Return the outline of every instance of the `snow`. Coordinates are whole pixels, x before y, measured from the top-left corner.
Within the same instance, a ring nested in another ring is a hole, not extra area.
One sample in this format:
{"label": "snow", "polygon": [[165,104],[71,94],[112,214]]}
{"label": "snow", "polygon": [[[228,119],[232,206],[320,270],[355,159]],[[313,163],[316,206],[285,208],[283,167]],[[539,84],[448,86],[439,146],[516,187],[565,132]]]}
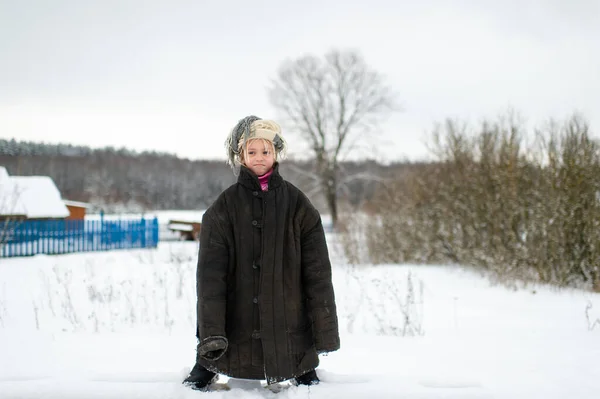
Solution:
{"label": "snow", "polygon": [[7,215],[11,216],[22,215],[26,215],[27,211],[23,203],[19,199],[18,189],[4,167],[0,166],[0,215]]}
{"label": "snow", "polygon": [[58,189],[51,178],[47,176],[11,176],[20,194],[20,198],[27,212],[26,214],[28,218],[61,218],[68,217],[70,213],[68,209],[62,200]]}
{"label": "snow", "polygon": [[[203,394],[185,388],[180,383],[193,364],[195,344],[195,269],[197,242],[164,242],[154,249],[0,259],[0,397],[29,399],[98,398],[240,398],[244,399],[269,398],[505,398],[509,399],[596,398],[600,389],[600,325],[592,326],[600,317],[600,294],[535,286],[512,289],[492,285],[485,279],[461,267],[401,265],[345,265],[339,256],[334,235],[329,236],[342,339],[342,350],[322,357],[318,371],[323,383],[315,387],[293,387],[277,395],[242,381],[231,381],[232,391]],[[406,329],[406,316],[411,319],[414,329]],[[402,331],[414,334],[402,336]]]}
{"label": "snow", "polygon": [[189,232],[193,231],[193,226],[189,224],[175,223],[170,223],[168,226],[168,228],[172,230],[185,231],[189,231]]}
{"label": "snow", "polygon": [[0,215],[12,215],[10,216],[22,215],[28,218],[61,218],[68,217],[70,213],[61,198],[61,195],[53,180],[47,176],[9,176],[4,167],[0,167]]}
{"label": "snow", "polygon": [[67,200],[63,200],[63,203],[68,206],[72,206],[76,207],[85,208],[87,209],[92,207],[93,206],[89,203],[82,202],[78,201]]}

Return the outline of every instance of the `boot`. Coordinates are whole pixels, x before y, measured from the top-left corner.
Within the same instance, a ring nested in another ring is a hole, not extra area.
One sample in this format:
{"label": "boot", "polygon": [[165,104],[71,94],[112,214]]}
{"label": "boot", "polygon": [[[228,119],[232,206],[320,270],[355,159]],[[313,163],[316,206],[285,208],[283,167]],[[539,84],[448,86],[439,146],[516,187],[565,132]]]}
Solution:
{"label": "boot", "polygon": [[317,375],[315,370],[312,370],[300,376],[296,377],[295,378],[297,384],[300,385],[304,385],[308,386],[315,385],[319,384],[320,381]]}
{"label": "boot", "polygon": [[208,386],[215,380],[216,380],[217,374],[208,370],[199,364],[197,362],[188,376],[183,382],[184,385],[196,390],[204,391],[208,390]]}

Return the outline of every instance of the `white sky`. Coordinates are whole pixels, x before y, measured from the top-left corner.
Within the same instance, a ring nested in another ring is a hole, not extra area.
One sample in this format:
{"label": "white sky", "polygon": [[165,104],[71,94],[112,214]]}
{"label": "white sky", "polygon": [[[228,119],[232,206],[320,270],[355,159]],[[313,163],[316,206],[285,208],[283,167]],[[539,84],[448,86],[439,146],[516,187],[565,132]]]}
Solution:
{"label": "white sky", "polygon": [[[435,0],[418,2],[399,0],[341,1],[214,1],[182,0],[162,1],[0,0],[0,137],[40,141],[167,151],[191,158],[225,159],[223,143],[231,127],[242,117],[253,113],[264,118],[278,118],[268,101],[266,88],[283,59],[310,53],[319,55],[332,48],[350,48],[360,50],[369,64],[387,76],[405,111],[388,119],[377,138],[380,149],[370,155],[376,158],[421,157],[425,152],[423,141],[434,124],[452,116],[475,122],[485,117],[495,117],[510,107],[522,114],[529,123],[539,123],[551,117],[563,118],[576,110],[586,116],[597,132],[600,121],[600,2],[596,0],[451,1]],[[300,149],[298,140],[288,135],[292,154]]]}

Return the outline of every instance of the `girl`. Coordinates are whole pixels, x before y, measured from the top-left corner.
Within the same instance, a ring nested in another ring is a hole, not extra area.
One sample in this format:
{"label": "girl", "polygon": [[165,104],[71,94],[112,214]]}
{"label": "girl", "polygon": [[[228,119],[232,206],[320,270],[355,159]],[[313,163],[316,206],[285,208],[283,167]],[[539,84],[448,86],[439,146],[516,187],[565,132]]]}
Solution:
{"label": "girl", "polygon": [[318,354],[337,350],[340,346],[336,308],[331,276],[331,266],[320,215],[303,193],[279,174],[278,157],[285,153],[286,145],[278,123],[249,115],[239,121],[230,134],[226,142],[229,163],[235,170],[239,169],[238,181],[223,192],[203,215],[197,271],[197,349],[196,364],[183,383],[194,389],[206,390],[219,373],[241,379],[267,380],[267,385],[292,378],[298,384],[311,385],[319,382],[315,369],[319,363]]}

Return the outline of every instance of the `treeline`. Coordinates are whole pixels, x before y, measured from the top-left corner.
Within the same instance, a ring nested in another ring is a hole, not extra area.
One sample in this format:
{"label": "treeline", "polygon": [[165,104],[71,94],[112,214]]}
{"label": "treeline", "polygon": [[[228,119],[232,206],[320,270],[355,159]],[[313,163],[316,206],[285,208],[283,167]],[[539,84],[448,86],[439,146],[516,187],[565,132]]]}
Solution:
{"label": "treeline", "polygon": [[430,145],[437,158],[437,162],[392,180],[381,187],[371,205],[374,214],[363,223],[362,236],[367,241],[366,250],[361,253],[356,251],[356,243],[348,228],[346,236],[346,249],[354,261],[367,259],[375,263],[453,263],[472,266],[484,270],[503,282],[534,281],[550,283],[559,286],[586,287],[600,292],[600,145],[582,118],[575,116],[561,123],[550,123],[531,134],[513,117],[485,123],[475,129],[468,129],[464,124],[449,122],[432,136]]}
{"label": "treeline", "polygon": [[121,155],[135,156],[142,155],[170,156],[171,154],[165,152],[149,151],[140,152],[123,147],[119,148],[109,146],[98,149],[91,148],[87,146],[77,146],[62,143],[54,144],[41,142],[23,141],[0,139],[0,155],[17,156],[39,155],[58,156],[88,156],[97,153],[117,153]]}
{"label": "treeline", "polygon": [[[99,149],[61,144],[49,144],[0,139],[0,165],[5,166],[11,175],[42,175],[52,177],[65,199],[88,202],[96,208],[109,212],[175,209],[202,209],[210,205],[222,191],[237,180],[228,165],[218,160],[192,160],[180,158],[172,154],[155,152],[138,152],[122,148],[118,149],[110,147]],[[404,164],[385,166],[371,161],[342,163],[341,170],[343,184],[340,189],[341,200],[357,208],[374,195],[377,178],[391,174],[391,170],[402,168]],[[326,212],[313,168],[314,162],[285,160],[281,165],[281,171],[284,177],[304,190],[317,207]]]}

